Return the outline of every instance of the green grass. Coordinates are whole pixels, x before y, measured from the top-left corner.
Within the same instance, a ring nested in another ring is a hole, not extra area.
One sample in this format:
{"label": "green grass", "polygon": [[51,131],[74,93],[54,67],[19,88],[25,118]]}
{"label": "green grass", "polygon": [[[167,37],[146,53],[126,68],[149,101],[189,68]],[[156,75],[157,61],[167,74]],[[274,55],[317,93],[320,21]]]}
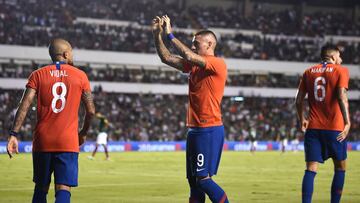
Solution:
{"label": "green grass", "polygon": [[[185,175],[185,152],[127,152],[125,153],[111,153],[111,161],[104,161],[104,154],[99,153],[94,161],[86,159],[89,154],[83,153],[80,156],[79,187],[72,190],[72,203],[105,203],[109,202],[142,203],[182,203],[187,202],[188,194],[188,187]],[[286,203],[301,202],[301,183],[304,170],[303,152],[294,153],[290,152],[282,155],[278,152],[259,152],[252,156],[249,152],[224,152],[218,173],[214,179],[225,189],[231,202]],[[31,202],[33,188],[31,154],[16,155],[14,159],[10,160],[3,153],[0,157],[0,203],[20,202]],[[348,152],[348,166],[344,191],[342,199],[342,203],[360,203],[360,152]],[[315,181],[315,189],[313,199],[313,203],[328,203],[330,198],[330,187],[333,173],[332,162],[328,161],[325,165],[321,165]],[[48,202],[54,202],[54,193],[52,185],[48,197]]]}

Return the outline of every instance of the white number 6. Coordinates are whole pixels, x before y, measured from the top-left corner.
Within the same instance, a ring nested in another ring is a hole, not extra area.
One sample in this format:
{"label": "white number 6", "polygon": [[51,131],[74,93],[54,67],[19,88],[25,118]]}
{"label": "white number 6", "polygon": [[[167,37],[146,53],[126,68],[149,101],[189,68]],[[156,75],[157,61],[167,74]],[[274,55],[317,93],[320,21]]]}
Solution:
{"label": "white number 6", "polygon": [[[316,101],[324,101],[326,93],[325,88],[326,81],[324,77],[317,77],[314,82],[314,96]],[[322,91],[320,92],[321,96],[318,95],[318,90]],[[320,80],[322,83],[323,84],[318,84],[319,82]]]}
{"label": "white number 6", "polygon": [[[65,105],[66,101],[65,96],[67,92],[67,89],[64,83],[62,82],[56,82],[52,87],[52,92],[53,98],[51,106],[54,113],[58,113],[62,111],[65,107]],[[56,104],[58,100],[61,100],[61,106],[60,108],[56,108]],[[60,87],[61,87],[62,91],[60,95],[58,94],[57,93],[57,88]]]}

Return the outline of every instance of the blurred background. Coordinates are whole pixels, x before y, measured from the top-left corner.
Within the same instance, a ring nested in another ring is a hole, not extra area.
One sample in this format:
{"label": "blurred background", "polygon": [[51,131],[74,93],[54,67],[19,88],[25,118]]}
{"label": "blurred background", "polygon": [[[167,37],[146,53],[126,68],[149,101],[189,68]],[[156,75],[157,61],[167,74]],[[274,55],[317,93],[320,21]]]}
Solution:
{"label": "blurred background", "polygon": [[[50,40],[56,37],[60,37],[70,41],[74,49],[75,65],[85,71],[91,81],[97,111],[103,113],[110,123],[109,131],[110,141],[183,141],[186,137],[185,119],[187,104],[187,76],[161,63],[155,52],[150,25],[153,16],[168,14],[172,20],[176,37],[190,46],[193,34],[200,29],[209,29],[214,31],[218,38],[217,55],[225,58],[228,68],[227,86],[222,104],[222,109],[227,141],[247,141],[254,132],[259,141],[275,141],[284,136],[291,140],[302,140],[303,136],[298,127],[294,99],[299,80],[304,70],[313,64],[320,62],[320,48],[326,44],[334,44],[340,48],[344,64],[350,71],[349,97],[352,126],[349,141],[360,141],[360,66],[360,1],[352,0],[203,0],[22,0],[0,0],[0,141],[6,141],[10,127],[28,77],[31,72],[44,65],[51,63],[48,55],[47,46]],[[20,141],[32,141],[31,132],[36,122],[36,104],[34,104],[21,131]],[[91,141],[96,138],[98,124],[95,120],[89,136]]]}

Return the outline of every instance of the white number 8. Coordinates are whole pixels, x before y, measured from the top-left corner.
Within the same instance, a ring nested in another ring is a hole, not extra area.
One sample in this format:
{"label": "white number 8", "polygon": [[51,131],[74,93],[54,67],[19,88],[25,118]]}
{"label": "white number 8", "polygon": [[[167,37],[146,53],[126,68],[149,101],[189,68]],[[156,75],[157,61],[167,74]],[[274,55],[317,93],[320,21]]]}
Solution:
{"label": "white number 8", "polygon": [[[317,77],[314,82],[314,96],[316,101],[324,101],[326,93],[325,88],[326,81],[324,77]],[[321,92],[321,96],[318,95],[318,90],[322,91]],[[323,84],[318,84],[319,81],[323,82],[321,83]]]}
{"label": "white number 8", "polygon": [[[62,82],[56,82],[52,87],[52,92],[53,98],[51,106],[54,113],[58,113],[62,111],[65,107],[65,105],[66,101],[65,96],[67,92],[67,89],[64,83]],[[56,108],[56,104],[58,100],[61,100],[61,106],[60,108]],[[60,95],[57,94],[57,88],[60,87],[61,87],[62,91]]]}
{"label": "white number 8", "polygon": [[202,154],[198,154],[197,159],[197,164],[200,168],[201,167],[204,165],[204,155]]}

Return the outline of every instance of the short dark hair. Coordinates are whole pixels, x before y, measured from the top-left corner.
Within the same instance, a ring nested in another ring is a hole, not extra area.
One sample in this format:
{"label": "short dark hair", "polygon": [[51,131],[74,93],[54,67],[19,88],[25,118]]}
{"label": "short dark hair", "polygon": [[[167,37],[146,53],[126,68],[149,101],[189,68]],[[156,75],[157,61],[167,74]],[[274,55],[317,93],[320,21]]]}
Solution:
{"label": "short dark hair", "polygon": [[210,30],[202,30],[198,32],[195,34],[195,36],[200,35],[212,35],[217,43],[217,38],[214,32]]}
{"label": "short dark hair", "polygon": [[330,44],[328,44],[324,46],[321,48],[321,52],[320,56],[322,61],[323,59],[323,61],[328,59],[331,55],[332,52],[340,52],[339,48],[337,46]]}

